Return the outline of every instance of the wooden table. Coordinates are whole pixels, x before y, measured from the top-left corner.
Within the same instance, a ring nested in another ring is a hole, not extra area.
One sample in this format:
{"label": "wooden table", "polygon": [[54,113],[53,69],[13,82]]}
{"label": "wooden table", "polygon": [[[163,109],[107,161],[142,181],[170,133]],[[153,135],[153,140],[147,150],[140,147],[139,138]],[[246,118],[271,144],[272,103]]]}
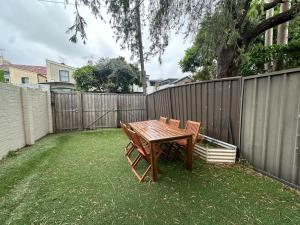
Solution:
{"label": "wooden table", "polygon": [[187,170],[192,170],[192,133],[186,132],[185,130],[169,126],[166,124],[157,120],[148,120],[150,121],[145,121],[129,123],[130,127],[140,136],[147,142],[150,144],[151,161],[152,167],[152,180],[157,182],[157,161],[155,155],[155,149],[158,144],[163,143],[169,142],[180,139],[187,139],[187,159],[185,165]]}

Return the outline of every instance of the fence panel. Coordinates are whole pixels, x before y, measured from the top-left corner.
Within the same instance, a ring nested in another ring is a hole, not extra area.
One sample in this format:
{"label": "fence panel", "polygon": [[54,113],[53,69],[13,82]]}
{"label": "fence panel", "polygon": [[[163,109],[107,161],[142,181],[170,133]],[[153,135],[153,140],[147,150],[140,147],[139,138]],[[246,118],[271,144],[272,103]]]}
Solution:
{"label": "fence panel", "polygon": [[160,116],[171,117],[171,108],[170,93],[169,89],[164,89],[147,96],[148,112],[148,118],[151,119],[158,119]]}
{"label": "fence panel", "polygon": [[54,122],[56,130],[59,131],[79,129],[113,128],[119,126],[119,121],[121,120],[127,123],[144,120],[146,119],[146,96],[141,94],[125,94],[103,93],[86,93],[74,92],[72,93],[52,93],[54,103],[53,109],[55,122]]}
{"label": "fence panel", "polygon": [[242,156],[246,158],[256,168],[267,173],[293,184],[300,186],[300,158],[299,149],[297,152],[297,146],[299,146],[299,139],[296,138],[299,133],[299,126],[300,104],[300,69],[294,69],[268,75],[260,76],[256,76],[244,79],[243,108],[242,113],[241,146]]}
{"label": "fence panel", "polygon": [[147,95],[146,99],[147,107],[147,111],[148,119],[153,120],[151,119],[156,119],[156,117],[155,112],[156,112],[155,108],[154,95]]}
{"label": "fence panel", "polygon": [[54,102],[54,116],[53,114],[54,120],[55,130],[58,131],[70,130],[74,130],[79,128],[78,123],[78,113],[77,94],[75,93],[57,93],[53,94],[52,92],[52,94]]}
{"label": "fence panel", "polygon": [[146,97],[145,95],[137,94],[121,94],[123,95],[118,95],[118,110],[119,120],[120,120],[126,123],[140,121],[146,120]]}
{"label": "fence panel", "polygon": [[117,100],[117,94],[89,93],[82,93],[82,99],[83,121],[83,128],[85,129],[108,128],[112,128],[117,126],[116,120]]}
{"label": "fence panel", "polygon": [[175,118],[181,120],[181,127],[184,127],[185,122],[188,120],[201,121],[204,133],[212,137],[237,145],[239,140],[239,129],[241,85],[241,78],[231,78],[228,79],[200,82],[179,86],[172,87],[158,91],[147,96],[148,108],[148,115],[151,119],[155,118],[158,119],[160,115]]}

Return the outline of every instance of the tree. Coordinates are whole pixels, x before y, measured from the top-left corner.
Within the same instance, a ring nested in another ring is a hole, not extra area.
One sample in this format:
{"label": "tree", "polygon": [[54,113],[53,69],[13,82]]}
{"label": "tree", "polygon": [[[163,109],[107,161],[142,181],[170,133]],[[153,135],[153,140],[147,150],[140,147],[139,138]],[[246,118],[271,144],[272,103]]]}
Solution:
{"label": "tree", "polygon": [[[80,35],[84,42],[87,40],[87,36],[85,32],[86,23],[84,19],[79,12],[79,7],[81,3],[89,7],[94,15],[102,19],[101,10],[102,8],[106,7],[109,15],[111,16],[109,21],[114,31],[115,36],[117,41],[121,44],[121,48],[124,49],[126,48],[130,50],[132,54],[132,58],[138,57],[139,59],[141,69],[140,72],[140,80],[143,85],[143,92],[146,93],[146,75],[144,63],[144,53],[142,35],[142,28],[141,17],[143,17],[144,10],[143,9],[143,0],[127,0],[111,1],[89,0],[75,0],[75,18],[74,25],[70,27],[68,31],[73,33],[70,39],[73,42],[77,42],[77,35]],[[64,0],[67,2],[68,4],[68,0]]]}
{"label": "tree", "polygon": [[263,41],[263,37],[259,36],[255,41],[249,48],[249,51],[242,55],[242,62],[239,71],[240,74],[244,76],[257,74],[265,72],[264,64],[273,61],[274,66],[274,70],[279,70],[292,68],[299,67],[300,65],[300,17],[298,17],[291,21],[289,27],[289,31],[288,44],[274,44],[270,46],[264,46]]}
{"label": "tree", "polygon": [[[220,78],[237,75],[238,69],[241,63],[241,56],[243,52],[247,51],[250,45],[255,38],[269,29],[291,20],[298,16],[300,11],[300,3],[297,1],[292,1],[292,5],[290,9],[265,19],[265,11],[273,8],[286,1],[283,0],[274,0],[270,3],[265,3],[261,0],[242,0],[238,1],[214,0],[205,0],[199,1],[195,0],[187,1],[183,0],[173,1],[163,1],[157,0],[150,3],[150,14],[151,27],[150,32],[152,43],[152,51],[162,54],[168,44],[171,30],[176,29],[179,31],[183,28],[186,35],[193,35],[198,31],[199,27],[203,26],[202,20],[204,19],[217,29],[212,29],[205,40],[214,39],[211,37],[220,37],[215,39],[218,41],[216,50],[217,60],[217,76]],[[206,49],[210,41],[202,43]]]}
{"label": "tree", "polygon": [[202,25],[198,32],[194,41],[192,47],[187,49],[183,58],[179,63],[181,68],[183,72],[192,72],[195,80],[207,80],[211,79],[216,78],[216,74],[217,64],[216,66],[217,53],[216,55],[217,47],[221,41],[221,35],[213,35],[211,34],[216,33],[220,30],[211,21],[218,19],[219,14],[216,14],[211,17],[207,17],[207,18],[203,20]]}
{"label": "tree", "polygon": [[[238,68],[238,74],[243,76],[252,75],[260,73],[264,73],[266,68],[263,66],[272,60],[276,66],[274,69],[279,70],[300,66],[300,17],[297,17],[290,22],[289,31],[290,35],[288,36],[289,41],[288,45],[265,45],[265,38],[263,33],[258,36],[248,47],[247,51],[241,53],[240,59],[242,64]],[[218,15],[213,15],[210,17],[206,18],[202,21],[202,25],[198,32],[191,48],[187,49],[184,58],[179,62],[183,72],[192,72],[195,79],[203,80],[215,78],[216,71],[217,47],[222,41],[222,34],[214,35],[212,34],[217,33],[218,29],[211,20],[220,16]],[[277,28],[275,28],[273,32],[277,33]],[[281,61],[285,63],[277,63]],[[279,12],[279,9],[275,10]]]}
{"label": "tree", "polygon": [[92,66],[85,66],[74,71],[74,78],[76,81],[78,89],[85,91],[107,92],[116,93],[118,92],[123,93],[130,93],[132,90],[129,88],[134,84],[140,85],[139,80],[139,71],[136,65],[131,64],[127,63],[123,57],[117,57],[119,58],[105,59],[100,59],[96,65]]}
{"label": "tree", "polygon": [[[95,87],[95,82],[95,76],[94,78],[95,71],[94,67],[90,65],[86,66],[84,66],[75,70],[73,74],[74,79],[76,80],[77,88],[80,90],[84,91],[88,91]],[[101,90],[99,89],[101,88],[97,87],[98,90]]]}
{"label": "tree", "polygon": [[5,83],[4,71],[2,70],[0,70],[0,83]]}
{"label": "tree", "polygon": [[[277,43],[278,45],[283,44],[287,44],[288,42],[288,30],[289,22],[284,22],[286,23],[283,23],[278,26],[277,39]],[[290,4],[289,0],[286,0],[286,2],[280,4],[280,12],[282,13],[290,9]]]}
{"label": "tree", "polygon": [[[271,28],[265,31],[265,37],[264,46],[269,46],[273,45],[273,33],[274,30],[275,29]],[[272,9],[266,10],[266,19],[267,19],[274,16],[274,8],[270,8]],[[272,68],[272,60],[265,63],[265,70],[268,71]],[[273,1],[271,0],[265,0],[265,4],[271,3]]]}
{"label": "tree", "polygon": [[[241,63],[241,54],[246,51],[255,38],[269,29],[291,20],[298,16],[300,11],[300,3],[296,0],[291,1],[292,5],[290,9],[265,19],[265,12],[287,1],[285,0],[274,0],[270,3],[266,3],[262,0],[188,0],[179,0],[175,1],[167,0],[152,0],[149,5],[148,16],[150,27],[149,31],[152,44],[149,51],[153,54],[158,54],[160,58],[168,45],[171,33],[174,29],[179,32],[183,29],[186,36],[195,35],[201,26],[204,18],[208,21],[213,22],[216,28],[209,37],[215,36],[219,36],[218,40],[220,41],[217,46],[216,52],[217,56],[217,76],[220,78],[224,77],[235,76]],[[80,33],[81,37],[86,37],[84,29],[86,24],[84,19],[77,13],[74,26],[75,34]],[[100,0],[76,0],[76,2],[81,2],[89,6],[97,16],[100,11]],[[119,1],[103,1],[103,2],[123,7],[124,12],[127,12],[134,0],[121,0]],[[124,24],[126,29],[131,29],[131,27]],[[130,39],[125,39],[127,44]]]}

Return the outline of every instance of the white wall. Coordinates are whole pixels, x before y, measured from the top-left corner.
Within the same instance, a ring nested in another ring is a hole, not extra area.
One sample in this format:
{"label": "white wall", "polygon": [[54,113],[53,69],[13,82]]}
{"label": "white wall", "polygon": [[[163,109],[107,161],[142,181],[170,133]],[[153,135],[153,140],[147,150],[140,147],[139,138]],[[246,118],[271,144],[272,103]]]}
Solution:
{"label": "white wall", "polygon": [[9,151],[16,150],[25,146],[34,144],[36,140],[48,134],[53,132],[52,121],[50,92],[39,89],[32,89],[24,87],[20,87],[9,84],[0,83],[0,159],[8,153]]}

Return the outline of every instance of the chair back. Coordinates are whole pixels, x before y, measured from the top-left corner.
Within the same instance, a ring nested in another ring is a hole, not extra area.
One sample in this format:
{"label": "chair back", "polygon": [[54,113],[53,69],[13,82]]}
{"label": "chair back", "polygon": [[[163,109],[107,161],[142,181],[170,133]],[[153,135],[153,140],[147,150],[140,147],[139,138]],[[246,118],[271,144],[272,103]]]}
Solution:
{"label": "chair back", "polygon": [[192,137],[193,143],[194,145],[197,141],[200,130],[201,124],[202,123],[188,120],[186,123],[186,125],[185,130],[189,132],[193,133],[193,139]]}
{"label": "chair back", "polygon": [[131,140],[132,140],[130,135],[128,131],[129,130],[126,124],[121,121],[120,120],[120,125],[122,129],[125,133],[130,141]]}
{"label": "chair back", "polygon": [[167,123],[167,118],[165,117],[160,116],[159,122],[160,121],[164,123]]}
{"label": "chair back", "polygon": [[132,130],[128,130],[130,136],[132,141],[133,141],[133,143],[137,149],[141,154],[145,156],[147,155],[146,151],[143,146],[138,135],[133,131]]}
{"label": "chair back", "polygon": [[168,123],[170,126],[174,127],[179,128],[180,122],[180,120],[170,119]]}

